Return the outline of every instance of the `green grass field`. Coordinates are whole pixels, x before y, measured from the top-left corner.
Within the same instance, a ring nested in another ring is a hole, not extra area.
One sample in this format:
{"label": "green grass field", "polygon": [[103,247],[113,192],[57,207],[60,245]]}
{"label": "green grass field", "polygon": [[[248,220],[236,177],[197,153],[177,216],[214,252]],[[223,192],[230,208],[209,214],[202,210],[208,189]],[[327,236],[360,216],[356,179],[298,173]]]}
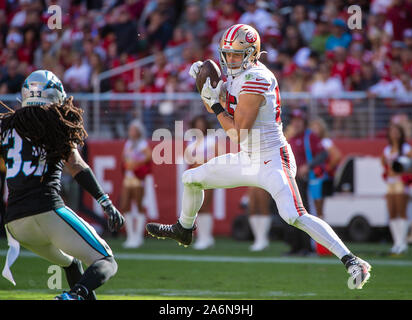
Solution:
{"label": "green grass field", "polygon": [[[177,300],[186,299],[261,299],[275,300],[282,299],[348,299],[352,300],[365,299],[412,299],[412,252],[397,258],[386,255],[391,245],[374,243],[360,244],[347,243],[348,247],[356,254],[369,261],[373,266],[371,278],[362,290],[350,290],[347,286],[348,275],[340,261],[334,257],[312,257],[292,258],[281,255],[289,248],[281,242],[272,242],[270,248],[264,252],[254,253],[248,251],[250,242],[238,242],[224,238],[219,238],[214,248],[200,252],[190,248],[184,248],[169,240],[158,240],[150,238],[146,240],[144,247],[127,251],[121,247],[121,239],[108,240],[116,256],[119,268],[115,277],[97,290],[98,298],[106,300],[122,300],[131,299],[146,300],[169,299]],[[18,285],[14,286],[1,276],[0,281],[0,300],[28,299],[33,300],[53,299],[61,290],[50,290],[47,285],[50,275],[47,271],[51,264],[23,249],[21,255],[11,269]],[[5,239],[0,239],[0,264],[3,269],[7,247]],[[67,282],[63,280],[62,289],[67,289]]]}

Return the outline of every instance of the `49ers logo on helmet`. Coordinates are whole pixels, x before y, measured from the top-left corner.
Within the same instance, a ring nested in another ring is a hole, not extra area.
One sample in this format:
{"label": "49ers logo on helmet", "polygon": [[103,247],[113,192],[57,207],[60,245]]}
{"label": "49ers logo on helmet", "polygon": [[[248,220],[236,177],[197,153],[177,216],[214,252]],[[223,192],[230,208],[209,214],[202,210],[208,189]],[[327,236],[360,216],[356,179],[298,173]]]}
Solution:
{"label": "49ers logo on helmet", "polygon": [[257,40],[257,36],[255,32],[251,31],[248,31],[246,34],[245,38],[247,42],[252,43],[256,41]]}

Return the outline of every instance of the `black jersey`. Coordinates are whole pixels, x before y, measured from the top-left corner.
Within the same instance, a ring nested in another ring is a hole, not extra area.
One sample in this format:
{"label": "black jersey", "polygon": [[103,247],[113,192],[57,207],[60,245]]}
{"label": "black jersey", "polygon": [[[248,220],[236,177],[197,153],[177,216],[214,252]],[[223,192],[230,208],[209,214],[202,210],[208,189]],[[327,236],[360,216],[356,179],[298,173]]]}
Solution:
{"label": "black jersey", "polygon": [[63,168],[62,161],[55,163],[48,163],[44,160],[42,160],[34,147],[27,139],[20,137],[15,130],[11,130],[6,134],[2,144],[2,154],[6,163],[7,172],[6,179],[9,192],[5,217],[4,222],[7,223],[14,220],[52,210],[64,206],[64,203],[60,195],[61,185],[61,176]]}

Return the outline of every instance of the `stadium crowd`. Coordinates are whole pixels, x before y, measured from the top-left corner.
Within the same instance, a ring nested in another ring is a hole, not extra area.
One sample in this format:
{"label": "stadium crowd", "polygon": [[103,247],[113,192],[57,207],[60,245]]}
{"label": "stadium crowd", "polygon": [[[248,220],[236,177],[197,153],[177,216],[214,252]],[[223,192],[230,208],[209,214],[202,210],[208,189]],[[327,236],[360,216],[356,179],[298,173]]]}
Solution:
{"label": "stadium crowd", "polygon": [[[102,71],[116,67],[152,54],[156,55],[156,63],[144,71],[144,85],[139,88],[131,88],[126,85],[131,83],[131,73],[126,73],[106,83],[103,90],[124,91],[164,92],[168,90],[189,91],[195,90],[187,71],[192,61],[216,58],[216,41],[224,29],[235,23],[253,24],[261,34],[263,49],[268,52],[261,59],[268,64],[278,77],[282,90],[295,92],[310,91],[315,95],[326,95],[337,90],[369,90],[377,94],[383,89],[398,92],[412,90],[412,0],[334,1],[289,1],[225,0],[221,1],[133,0],[116,1],[112,0],[69,1],[55,0],[26,0],[12,1],[0,0],[0,74],[1,94],[18,92],[23,78],[35,69],[43,68],[51,70],[64,81],[68,91],[77,92],[91,92],[91,80]],[[360,5],[362,9],[362,29],[350,30],[347,25],[349,14],[346,9],[352,4]],[[60,5],[63,14],[62,29],[49,30],[47,20],[52,14],[46,10],[52,5]],[[162,51],[183,44],[187,45],[178,60],[168,61]]]}

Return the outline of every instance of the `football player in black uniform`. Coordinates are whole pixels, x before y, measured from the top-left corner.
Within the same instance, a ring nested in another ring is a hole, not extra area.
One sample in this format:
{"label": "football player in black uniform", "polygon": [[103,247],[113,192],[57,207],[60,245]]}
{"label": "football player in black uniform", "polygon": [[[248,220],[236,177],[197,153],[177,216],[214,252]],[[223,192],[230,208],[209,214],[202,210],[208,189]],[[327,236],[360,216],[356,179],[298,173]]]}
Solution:
{"label": "football player in black uniform", "polygon": [[[52,72],[45,70],[38,70],[29,75],[23,84],[22,93],[22,108],[1,115],[1,129],[2,151],[7,167],[6,179],[9,191],[7,207],[4,221],[7,232],[23,246],[51,262],[64,268],[71,289],[55,298],[59,300],[69,300],[96,299],[94,291],[117,272],[117,265],[110,248],[91,226],[65,205],[60,195],[62,170],[64,165],[76,181],[97,200],[108,217],[108,225],[111,232],[120,229],[124,222],[124,218],[114,206],[97,181],[92,171],[79,154],[77,147],[82,145],[87,134],[83,126],[82,110],[73,105],[73,97],[67,97],[61,82]],[[88,266],[83,273],[82,262]]]}

